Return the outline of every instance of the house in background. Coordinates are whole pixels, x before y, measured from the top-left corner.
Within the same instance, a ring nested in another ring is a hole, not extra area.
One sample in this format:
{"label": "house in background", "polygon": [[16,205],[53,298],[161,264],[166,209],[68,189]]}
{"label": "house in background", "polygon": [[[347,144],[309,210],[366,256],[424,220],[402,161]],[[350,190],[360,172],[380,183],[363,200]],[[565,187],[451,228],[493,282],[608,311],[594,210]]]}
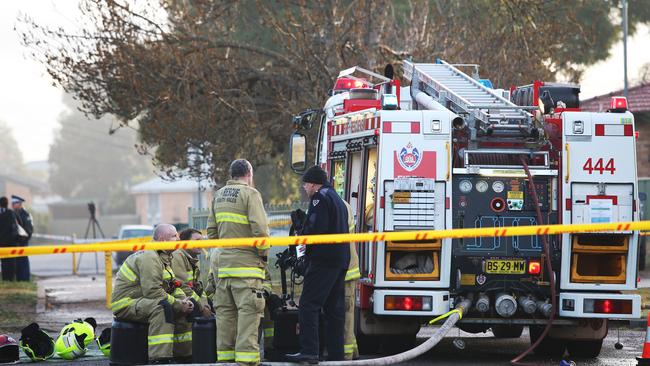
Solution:
{"label": "house in background", "polygon": [[[634,87],[628,89],[628,109],[634,114],[635,120],[635,129],[638,133],[638,138],[636,146],[638,177],[650,177],[650,82],[646,82]],[[623,90],[619,90],[607,94],[581,101],[581,108],[583,111],[596,112],[602,112],[609,109],[611,97],[624,95]]]}
{"label": "house in background", "polygon": [[200,187],[196,179],[184,178],[173,181],[167,181],[158,177],[133,186],[130,193],[134,196],[136,208],[136,214],[139,216],[141,224],[155,225],[161,223],[168,223],[175,224],[188,222],[188,208],[206,208],[213,196],[213,192],[207,181],[201,181]]}
{"label": "house in background", "polygon": [[16,195],[26,199],[25,206],[31,208],[33,204],[33,200],[35,195],[47,189],[45,184],[30,178],[22,176],[12,175],[4,173],[0,173],[0,196],[6,196],[9,200],[12,195]]}

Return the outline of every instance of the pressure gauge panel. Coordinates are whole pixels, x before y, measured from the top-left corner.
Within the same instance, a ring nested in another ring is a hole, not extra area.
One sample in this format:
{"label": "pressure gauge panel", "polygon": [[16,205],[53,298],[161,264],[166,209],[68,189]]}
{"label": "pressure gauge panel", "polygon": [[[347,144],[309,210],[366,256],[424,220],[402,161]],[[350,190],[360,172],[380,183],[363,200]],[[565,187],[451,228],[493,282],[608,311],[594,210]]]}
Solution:
{"label": "pressure gauge panel", "polygon": [[468,193],[472,190],[473,186],[473,184],[468,180],[461,180],[459,184],[459,188],[462,193]]}
{"label": "pressure gauge panel", "polygon": [[481,193],[483,193],[487,191],[489,187],[489,186],[487,182],[483,180],[479,180],[476,184],[476,190]]}
{"label": "pressure gauge panel", "polygon": [[504,182],[497,180],[498,181],[494,181],[492,185],[492,190],[493,188],[494,192],[499,193],[503,192],[505,188],[505,186]]}

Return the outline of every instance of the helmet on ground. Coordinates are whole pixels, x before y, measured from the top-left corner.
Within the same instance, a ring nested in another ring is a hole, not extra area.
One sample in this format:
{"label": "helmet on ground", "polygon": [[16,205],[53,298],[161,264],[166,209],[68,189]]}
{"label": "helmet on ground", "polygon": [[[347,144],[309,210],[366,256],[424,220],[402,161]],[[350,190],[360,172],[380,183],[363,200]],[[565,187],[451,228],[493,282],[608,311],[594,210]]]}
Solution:
{"label": "helmet on ground", "polygon": [[105,356],[108,357],[110,356],[110,348],[111,328],[109,327],[110,328],[105,328],[100,335],[96,340],[98,347]]}
{"label": "helmet on ground", "polygon": [[4,363],[15,362],[19,360],[19,349],[17,341],[10,336],[2,334],[4,335],[0,335],[0,363]]}
{"label": "helmet on ground", "polygon": [[33,361],[43,361],[53,357],[55,352],[54,347],[55,341],[44,331],[43,331],[37,323],[32,323],[21,330],[20,347],[27,356]]}
{"label": "helmet on ground", "polygon": [[62,329],[60,334],[62,334],[69,329],[73,329],[75,334],[78,336],[85,334],[84,343],[83,345],[85,349],[89,344],[93,342],[95,338],[94,331],[97,324],[94,318],[87,318],[83,320],[79,319],[74,320],[72,323],[68,324]]}
{"label": "helmet on ground", "polygon": [[75,359],[82,356],[86,353],[86,349],[84,345],[85,334],[79,335],[81,336],[76,335],[73,328],[69,328],[59,336],[55,343],[55,350],[58,356],[64,359],[69,360]]}

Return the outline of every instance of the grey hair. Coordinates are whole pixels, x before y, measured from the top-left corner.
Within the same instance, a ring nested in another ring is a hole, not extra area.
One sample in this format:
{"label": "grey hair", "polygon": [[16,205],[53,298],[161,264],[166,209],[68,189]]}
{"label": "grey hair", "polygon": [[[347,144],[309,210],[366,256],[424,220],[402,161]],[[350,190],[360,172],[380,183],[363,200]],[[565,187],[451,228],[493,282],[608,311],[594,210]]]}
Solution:
{"label": "grey hair", "polygon": [[167,224],[160,224],[155,227],[153,235],[153,240],[156,241],[162,241],[166,240],[166,236],[168,235],[171,230],[176,231],[175,227],[173,225]]}
{"label": "grey hair", "polygon": [[232,162],[229,169],[230,175],[232,179],[244,177],[250,175],[252,168],[251,164],[245,159],[237,159]]}

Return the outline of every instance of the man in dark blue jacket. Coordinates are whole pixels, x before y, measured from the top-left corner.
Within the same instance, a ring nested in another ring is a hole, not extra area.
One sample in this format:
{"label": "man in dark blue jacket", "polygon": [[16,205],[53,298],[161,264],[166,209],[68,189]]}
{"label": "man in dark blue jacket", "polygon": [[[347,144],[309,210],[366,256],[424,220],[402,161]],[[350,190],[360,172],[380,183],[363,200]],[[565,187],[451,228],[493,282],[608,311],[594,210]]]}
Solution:
{"label": "man in dark blue jacket", "polygon": [[[299,302],[299,316],[301,353],[286,355],[290,361],[317,363],[319,356],[319,313],[323,310],[327,327],[326,341],[328,360],[344,360],[344,338],[345,300],[344,282],[350,259],[349,243],[337,244],[308,245],[305,256],[307,267],[301,296]],[[326,172],[317,165],[306,171],[303,177],[303,187],[311,199],[305,224],[300,235],[349,233],[347,208],[339,196],[329,184]]]}

